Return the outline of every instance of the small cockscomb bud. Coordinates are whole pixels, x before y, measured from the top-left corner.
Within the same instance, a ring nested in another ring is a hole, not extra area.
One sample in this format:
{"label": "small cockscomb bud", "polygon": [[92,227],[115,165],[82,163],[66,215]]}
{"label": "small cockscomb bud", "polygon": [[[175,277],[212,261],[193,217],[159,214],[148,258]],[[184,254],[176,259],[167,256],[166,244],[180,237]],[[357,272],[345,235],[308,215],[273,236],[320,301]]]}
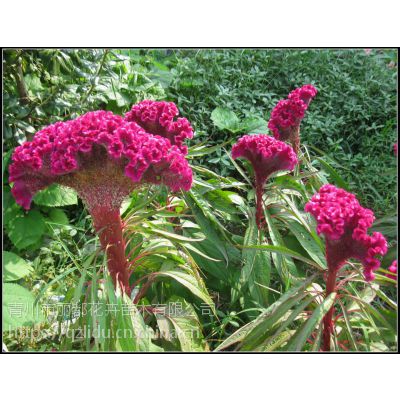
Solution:
{"label": "small cockscomb bud", "polygon": [[397,260],[394,260],[390,266],[388,268],[388,274],[386,274],[387,277],[393,280],[397,280]]}
{"label": "small cockscomb bud", "polygon": [[124,116],[126,120],[135,122],[148,132],[157,135],[167,138],[172,144],[177,146],[183,154],[187,154],[187,148],[184,144],[185,139],[191,139],[193,136],[193,130],[189,122],[186,118],[177,118],[175,121],[175,117],[179,115],[179,111],[174,103],[161,101],[159,102],[149,100],[145,100],[133,106],[131,110]]}
{"label": "small cockscomb bud", "polygon": [[354,258],[360,260],[364,267],[364,275],[366,280],[370,281],[374,279],[373,271],[379,268],[381,262],[375,257],[378,255],[384,255],[387,251],[387,244],[386,240],[382,234],[378,232],[369,235],[367,231],[371,226],[375,218],[372,211],[361,206],[354,195],[332,185],[328,184],[322,186],[320,189],[305,206],[305,211],[313,215],[317,222],[317,233],[325,235],[327,250],[327,256],[328,268],[332,268],[337,270],[350,258]]}

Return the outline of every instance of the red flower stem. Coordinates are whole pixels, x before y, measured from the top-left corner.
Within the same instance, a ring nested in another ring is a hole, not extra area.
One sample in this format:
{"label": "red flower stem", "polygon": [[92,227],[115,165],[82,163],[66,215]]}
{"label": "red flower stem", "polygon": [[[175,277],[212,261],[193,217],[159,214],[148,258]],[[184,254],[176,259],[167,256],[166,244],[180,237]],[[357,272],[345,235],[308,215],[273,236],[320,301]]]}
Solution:
{"label": "red flower stem", "polygon": [[[333,333],[334,325],[332,320],[334,311],[334,305],[329,309],[329,310],[324,317],[323,322],[323,335],[322,340],[323,338],[322,349],[324,351],[330,351],[331,347],[331,334]],[[329,268],[329,262],[328,265],[328,274],[326,284],[326,297],[330,295],[331,293],[335,292],[336,286],[337,268]]]}
{"label": "red flower stem", "polygon": [[257,177],[256,178],[255,186],[256,192],[256,223],[259,230],[261,230],[262,225],[261,220],[262,222],[263,208],[263,198],[262,200],[263,194],[263,189],[264,181],[263,181]]}
{"label": "red flower stem", "polygon": [[111,209],[104,207],[98,207],[91,210],[95,230],[99,236],[102,248],[106,251],[109,271],[115,286],[118,284],[125,293],[130,297],[128,262],[125,253],[125,244],[123,236],[122,221],[121,221],[119,209]]}
{"label": "red flower stem", "polygon": [[298,130],[296,135],[294,135],[292,143],[293,147],[294,152],[295,150],[296,156],[299,153],[300,149],[300,139],[299,130]]}

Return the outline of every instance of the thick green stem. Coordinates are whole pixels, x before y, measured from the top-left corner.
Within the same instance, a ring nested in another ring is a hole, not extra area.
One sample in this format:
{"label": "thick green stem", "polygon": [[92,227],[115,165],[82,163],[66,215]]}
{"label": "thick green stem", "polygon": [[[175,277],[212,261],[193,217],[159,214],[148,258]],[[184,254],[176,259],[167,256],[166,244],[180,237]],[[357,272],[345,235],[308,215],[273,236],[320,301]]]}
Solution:
{"label": "thick green stem", "polygon": [[119,209],[109,209],[105,207],[98,207],[91,210],[94,226],[96,231],[99,236],[102,248],[106,251],[109,271],[115,286],[118,284],[125,293],[130,297],[129,275],[127,259],[125,253],[125,243],[123,238],[122,221],[121,221]]}

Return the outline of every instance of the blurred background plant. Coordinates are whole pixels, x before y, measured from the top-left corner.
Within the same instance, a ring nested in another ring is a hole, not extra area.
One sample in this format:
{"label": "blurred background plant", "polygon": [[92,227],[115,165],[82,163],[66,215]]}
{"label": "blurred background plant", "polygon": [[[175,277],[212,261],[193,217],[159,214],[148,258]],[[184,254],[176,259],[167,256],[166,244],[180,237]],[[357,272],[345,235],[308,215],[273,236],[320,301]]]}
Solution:
{"label": "blurred background plant", "polygon": [[[146,351],[177,350],[192,351],[225,350],[319,350],[320,321],[333,300],[323,298],[324,245],[316,234],[313,222],[304,211],[304,204],[322,184],[329,182],[356,193],[362,205],[373,209],[378,218],[373,228],[388,237],[389,249],[375,283],[367,284],[362,280],[359,263],[344,269],[341,279],[347,282],[336,304],[335,351],[388,351],[396,349],[397,283],[385,276],[385,270],[397,256],[397,175],[393,144],[396,140],[397,51],[376,48],[367,54],[364,50],[88,50],[53,49],[49,50],[6,50],[3,54],[4,82],[3,99],[3,196],[4,234],[3,307],[8,319],[3,319],[4,340],[9,350],[42,351],[75,350]],[[122,317],[112,313],[102,316],[44,315],[43,306],[54,303],[82,305],[89,301],[104,307],[111,302],[122,310],[131,305],[130,300],[111,290],[89,217],[73,191],[55,186],[36,195],[31,211],[24,212],[10,195],[7,168],[12,150],[45,125],[78,116],[89,110],[104,109],[123,114],[133,104],[146,98],[173,100],[197,131],[187,155],[195,173],[195,184],[189,193],[172,196],[162,189],[147,188],[133,193],[121,209],[130,239],[129,256],[132,263],[131,283],[135,285],[136,305]],[[246,162],[231,160],[231,145],[245,133],[268,133],[266,122],[274,105],[296,87],[310,82],[320,90],[301,125],[303,166],[297,175],[280,173],[269,182],[265,211],[265,238],[257,237],[254,220],[254,195],[251,172]],[[91,336],[86,341],[67,339],[65,329],[96,327],[129,327],[135,330],[137,340],[105,340]],[[50,333],[39,340],[6,332],[11,328],[21,329],[37,325]],[[35,312],[36,317],[18,310],[18,320],[9,312],[19,301]],[[165,312],[174,304],[180,304],[182,315]],[[196,333],[195,338],[187,335],[187,329]],[[156,331],[165,336],[151,339]]]}

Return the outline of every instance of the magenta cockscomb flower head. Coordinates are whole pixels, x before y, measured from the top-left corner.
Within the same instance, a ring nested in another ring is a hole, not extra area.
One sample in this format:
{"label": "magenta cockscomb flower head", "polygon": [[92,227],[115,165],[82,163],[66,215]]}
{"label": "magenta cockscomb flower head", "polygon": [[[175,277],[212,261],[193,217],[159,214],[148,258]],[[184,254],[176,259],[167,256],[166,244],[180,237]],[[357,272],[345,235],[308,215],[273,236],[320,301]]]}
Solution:
{"label": "magenta cockscomb flower head", "polygon": [[390,266],[388,268],[388,272],[389,272],[386,276],[391,279],[396,281],[397,279],[397,260],[394,260]]}
{"label": "magenta cockscomb flower head", "polygon": [[166,138],[148,133],[136,123],[127,121],[121,117],[105,111],[95,111],[86,114],[74,120],[56,123],[47,127],[36,133],[32,141],[23,144],[15,149],[9,169],[9,181],[13,183],[12,191],[17,203],[26,209],[30,208],[31,200],[35,193],[53,183],[60,184],[75,189],[86,205],[93,218],[94,226],[99,233],[101,243],[108,255],[108,266],[114,282],[118,281],[125,290],[129,293],[127,263],[124,252],[124,244],[119,210],[123,200],[133,189],[145,184],[163,184],[174,190],[189,190],[192,183],[192,171],[181,151]]}
{"label": "magenta cockscomb flower head", "polygon": [[183,154],[187,154],[187,148],[184,144],[184,139],[189,139],[193,137],[193,130],[189,121],[185,118],[177,118],[175,121],[175,117],[179,115],[179,112],[175,104],[170,102],[145,100],[133,106],[131,110],[124,116],[127,121],[134,121],[148,132],[157,135],[167,138],[172,144],[177,146]]}
{"label": "magenta cockscomb flower head", "polygon": [[332,185],[328,184],[321,187],[318,193],[314,195],[310,201],[305,205],[305,210],[313,215],[317,222],[317,232],[324,235],[326,240],[326,252],[328,268],[338,271],[350,257],[360,260],[364,267],[364,275],[366,280],[370,281],[374,279],[374,271],[379,268],[380,262],[375,256],[387,254],[387,244],[386,240],[382,234],[378,232],[369,235],[367,231],[371,226],[375,218],[372,211],[361,206],[354,195]]}
{"label": "magenta cockscomb flower head", "polygon": [[306,105],[308,108],[308,106],[311,101],[316,95],[318,91],[317,90],[313,85],[309,84],[296,89],[289,93],[288,98],[290,100],[299,100],[303,101]]}
{"label": "magenta cockscomb flower head", "polygon": [[[354,195],[327,183],[322,186],[305,206],[305,211],[311,213],[317,222],[317,232],[325,236],[326,257],[328,269],[326,276],[326,296],[336,291],[336,278],[338,272],[348,259],[353,258],[358,259],[364,265],[364,276],[367,282],[374,279],[374,271],[380,267],[380,261],[375,257],[387,253],[387,241],[381,233],[375,232],[370,236],[367,232],[374,220],[374,215],[372,211],[361,206]],[[331,337],[334,327],[333,321],[334,305],[325,315],[323,320],[324,326],[322,336],[323,340],[322,351],[330,351]]]}
{"label": "magenta cockscomb flower head", "polygon": [[261,228],[262,206],[263,187],[265,182],[272,173],[283,170],[292,170],[297,162],[297,157],[291,146],[264,134],[257,135],[246,135],[240,138],[236,144],[232,147],[232,155],[233,159],[241,157],[249,160],[254,170],[255,177],[256,199],[257,206],[256,219],[258,227]]}
{"label": "magenta cockscomb flower head", "polygon": [[[145,183],[165,184],[173,190],[189,190],[192,182],[192,172],[186,160],[177,147],[172,145],[168,139],[149,134],[136,124],[106,111],[95,111],[86,114],[74,120],[56,123],[43,129],[36,134],[31,142],[26,142],[15,149],[10,167],[10,182],[14,182],[12,192],[18,203],[28,210],[34,193],[54,182],[75,188],[90,209],[96,203],[114,204],[117,208],[122,202],[123,198],[131,192],[133,188]],[[105,192],[99,197],[97,191]]]}
{"label": "magenta cockscomb flower head", "polygon": [[291,92],[286,100],[280,100],[272,111],[270,119],[268,123],[268,128],[272,131],[275,138],[284,141],[290,141],[296,153],[298,153],[300,146],[300,124],[304,116],[310,102],[317,93],[317,89],[311,85],[305,85],[304,87],[298,88]]}
{"label": "magenta cockscomb flower head", "polygon": [[398,142],[394,143],[393,148],[394,153],[397,157],[398,153],[398,145],[397,143]]}

